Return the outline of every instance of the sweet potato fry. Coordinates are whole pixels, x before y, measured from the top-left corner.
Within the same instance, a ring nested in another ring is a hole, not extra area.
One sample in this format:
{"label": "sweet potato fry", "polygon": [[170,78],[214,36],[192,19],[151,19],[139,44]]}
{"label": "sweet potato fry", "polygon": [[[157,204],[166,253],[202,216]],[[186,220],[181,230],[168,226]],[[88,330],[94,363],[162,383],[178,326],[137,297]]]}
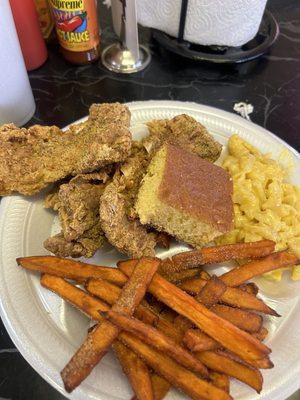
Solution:
{"label": "sweet potato fry", "polygon": [[230,322],[237,327],[246,331],[250,333],[256,333],[262,328],[263,320],[261,316],[251,312],[245,310],[241,310],[237,308],[234,308],[224,305],[217,304],[210,308],[215,314],[224,319]]}
{"label": "sweet potato fry", "polygon": [[243,290],[247,292],[256,296],[258,294],[259,290],[258,286],[253,282],[247,282],[249,283],[245,283],[239,286],[238,288]]}
{"label": "sweet potato fry", "polygon": [[17,258],[18,265],[28,270],[37,271],[51,275],[53,275],[68,279],[84,281],[89,278],[102,278],[121,286],[125,284],[127,280],[126,276],[117,268],[113,268],[82,263],[82,262],[51,256],[36,256],[32,257]]}
{"label": "sweet potato fry", "polygon": [[208,377],[208,371],[204,365],[193,357],[189,352],[179,345],[169,337],[160,332],[156,329],[132,317],[110,310],[106,314],[109,321],[118,326],[122,330],[132,333],[136,337],[172,358],[180,364],[190,370],[200,374],[205,377]]}
{"label": "sweet potato fry", "polygon": [[[42,286],[54,292],[88,316],[100,322],[103,321],[103,317],[99,314],[98,310],[107,311],[109,310],[109,306],[101,301],[96,299],[70,283],[59,277],[44,274],[41,278],[41,282]],[[116,340],[113,344],[114,351],[116,352],[122,366],[128,376],[134,391],[138,395],[142,394],[146,388],[147,392],[144,397],[137,397],[138,400],[152,397],[146,397],[147,393],[151,393],[150,389],[148,390],[147,374],[149,374],[143,361],[139,359],[139,361],[134,359],[138,357],[132,351]],[[159,395],[168,392],[163,392],[164,388],[170,387],[169,383],[163,384],[164,379],[154,379],[155,383],[152,392],[157,391],[153,394],[154,400],[158,400],[163,399]],[[96,327],[95,325],[90,331],[94,330]],[[126,355],[126,350],[130,354]],[[127,368],[130,368],[128,372],[127,374]]]}
{"label": "sweet potato fry", "polygon": [[146,300],[147,298],[147,303],[149,304],[151,309],[154,313],[159,314],[166,309],[166,307],[164,303],[163,303],[158,300],[148,292],[145,297]]}
{"label": "sweet potato fry", "polygon": [[111,305],[114,304],[120,295],[122,289],[114,284],[107,281],[108,280],[100,279],[95,279],[91,278],[93,279],[88,279],[85,283],[85,288],[88,292],[97,297],[101,299],[104,297],[106,298],[106,302]]}
{"label": "sweet potato fry", "polygon": [[126,313],[129,315],[133,315],[134,311],[143,298],[149,285],[155,274],[157,269],[160,262],[158,259],[150,258],[141,258],[136,265],[132,270],[133,272],[123,288],[118,299],[113,306],[111,310],[124,313]]}
{"label": "sweet potato fry", "polygon": [[240,289],[236,288],[232,288],[228,287],[221,299],[222,303],[235,307],[242,308],[240,309],[250,310],[270,315],[277,316],[281,316],[277,312],[266,304],[262,300],[258,298],[254,295]]}
{"label": "sweet potato fry", "polygon": [[229,286],[238,286],[251,279],[262,274],[275,270],[276,269],[296,265],[299,261],[297,256],[287,252],[283,251],[281,252],[273,253],[266,257],[258,260],[253,261],[243,265],[239,266],[224,274],[219,278]]}
{"label": "sweet potato fry", "polygon": [[210,378],[213,384],[228,393],[230,392],[230,381],[228,376],[227,375],[216,372],[210,372]]}
{"label": "sweet potato fry", "polygon": [[183,391],[194,400],[227,400],[232,399],[230,395],[224,391],[216,387],[210,383],[198,377],[192,372],[186,369],[167,356],[151,348],[146,344],[139,340],[131,337],[126,338],[126,344],[134,351],[141,356],[148,365],[158,374],[162,376],[174,386]]}
{"label": "sweet potato fry", "polygon": [[264,327],[262,327],[258,332],[253,334],[253,336],[257,338],[258,340],[262,341],[266,338],[268,334],[268,330]]}
{"label": "sweet potato fry", "polygon": [[161,400],[165,397],[171,386],[169,382],[155,373],[152,373],[151,378],[152,385],[154,397],[154,400]]}
{"label": "sweet potato fry", "polygon": [[[184,334],[184,336],[182,340],[186,347],[193,352],[222,349],[222,347],[219,343],[212,338],[207,335],[199,329],[188,329]],[[265,369],[267,368],[271,368],[274,366],[268,361],[263,359],[259,360],[259,364],[251,361],[247,362],[257,367]],[[262,327],[260,331],[251,335],[261,341],[266,337],[268,332],[266,328]]]}
{"label": "sweet potato fry", "polygon": [[220,299],[225,292],[227,287],[226,284],[215,276],[212,276],[203,287],[196,296],[195,299],[199,302],[203,304],[207,307],[211,307],[212,306],[219,302]]}
{"label": "sweet potato fry", "polygon": [[158,273],[166,279],[175,283],[176,276],[178,280],[178,282],[181,280],[186,279],[191,275],[193,275],[189,277],[191,277],[199,274],[199,268],[184,268],[180,265],[179,264],[174,262],[172,258],[167,258],[163,260],[162,261],[159,268]]}
{"label": "sweet potato fry", "polygon": [[207,335],[203,332],[198,329],[188,329],[185,333],[183,338],[183,342],[187,348],[194,352],[198,352],[202,351],[213,350],[219,349],[222,346],[212,338]]}
{"label": "sweet potato fry", "polygon": [[238,362],[246,364],[251,366],[255,368],[262,369],[270,369],[274,367],[274,365],[268,357],[260,359],[261,360],[250,360],[246,362],[240,358],[235,354],[227,350],[223,349],[219,349],[218,352],[219,353],[224,355]]}
{"label": "sweet potato fry", "polygon": [[[204,351],[211,351],[222,350],[222,346],[212,338],[203,336],[203,332],[197,329],[190,329],[185,332],[183,339],[183,343],[193,352]],[[247,364],[253,367],[261,369],[268,369],[273,368],[273,364],[268,357],[258,360],[247,360]],[[224,356],[225,354],[232,359],[234,359],[238,362],[244,362],[234,354],[229,352],[223,351]],[[254,333],[252,336],[256,337]]]}
{"label": "sweet potato fry", "polygon": [[[270,315],[279,316],[276,311],[271,308],[265,304],[262,300],[255,297],[255,295],[249,293],[249,292],[236,287],[227,287],[226,291],[225,291],[221,297],[221,302],[228,305],[235,307],[259,312]],[[206,281],[200,278],[196,278],[182,283],[179,287],[190,294],[196,294],[206,285]]]}
{"label": "sweet potato fry", "polygon": [[[173,269],[173,264],[171,259],[167,258],[167,259],[162,260],[158,269],[159,272],[169,281],[173,283],[179,283],[187,279],[190,279],[196,276],[199,276],[200,270],[197,268],[192,269],[188,269],[184,271],[177,271]],[[125,262],[130,263],[131,267],[133,264],[134,266],[137,261],[136,259],[132,259]],[[116,264],[119,265],[119,263]]]}
{"label": "sweet potato fry", "polygon": [[[262,369],[272,369],[274,366],[273,362],[267,357],[266,357],[259,360],[251,360],[247,361],[247,363],[255,368]],[[234,354],[231,355],[235,356]]]}
{"label": "sweet potato fry", "polygon": [[181,344],[183,337],[183,332],[176,328],[172,323],[167,320],[166,320],[163,318],[159,318],[155,326],[158,330],[162,332],[167,336],[173,339],[176,343]]}
{"label": "sweet potato fry", "polygon": [[[65,387],[66,391],[70,392],[76,388],[90,373],[107,351],[119,334],[119,329],[115,326],[106,320],[90,333],[84,342],[62,371],[61,374]],[[130,278],[125,284],[117,301],[112,308],[114,311],[127,313],[131,316],[144,296],[148,286],[159,265],[159,260],[148,258],[142,258],[136,265]]]}
{"label": "sweet potato fry", "polygon": [[152,387],[151,376],[148,368],[144,362],[131,350],[118,340],[113,343],[113,348],[125,374],[127,377],[135,394],[137,400],[153,400],[154,396]]}
{"label": "sweet potato fry", "polygon": [[70,393],[86,378],[106,353],[109,348],[117,337],[119,333],[118,329],[113,325],[107,321],[104,321],[88,334],[86,339],[68,363],[61,372],[61,376],[65,386],[65,390]]}
{"label": "sweet potato fry", "polygon": [[164,304],[164,309],[159,313],[159,317],[164,319],[170,322],[173,322],[174,320],[178,315],[175,311],[168,307],[167,308]]}
{"label": "sweet potato fry", "polygon": [[177,273],[183,271],[184,269],[179,267],[177,264],[175,264],[171,258],[167,258],[163,260],[162,261],[159,267],[158,272],[159,273],[167,279],[175,273]]}
{"label": "sweet potato fry", "polygon": [[196,268],[192,268],[194,269],[187,269],[183,271],[176,272],[170,273],[165,273],[161,275],[170,282],[175,283],[175,284],[178,283],[182,282],[188,279],[195,278],[193,277],[199,276],[200,271]]}
{"label": "sweet potato fry", "polygon": [[210,351],[205,351],[203,352],[196,353],[196,356],[209,368],[220,373],[230,376],[237,379],[253,388],[259,393],[261,392],[263,380],[262,375],[259,370],[252,367],[236,361],[221,353]]}
{"label": "sweet potato fry", "polygon": [[[45,275],[41,278],[47,282],[45,286],[56,293],[81,311],[93,318],[102,321],[103,317],[97,312],[103,308],[105,309],[104,303],[101,302],[89,295],[88,295],[82,290],[63,280],[62,278]],[[175,340],[180,343],[183,335],[169,322],[159,318],[158,325],[158,329]],[[206,362],[206,365],[212,369],[217,370],[216,368],[219,367],[222,362],[222,357],[228,359],[228,356],[219,356],[212,352],[206,352],[214,354],[208,359],[213,358],[213,359],[210,363]],[[121,332],[119,336],[123,343],[127,345],[126,338],[130,335],[125,332]],[[235,375],[233,371],[232,374],[228,373],[228,375],[233,376],[239,379],[238,373]],[[63,282],[63,284],[55,284],[56,280],[58,282]],[[217,358],[215,367],[213,367],[215,358]],[[235,361],[230,361],[231,364],[236,365]],[[156,400],[155,394],[155,388],[153,388],[155,400]],[[131,340],[135,339],[131,336]],[[238,363],[236,367],[240,367]],[[160,400],[160,396],[156,399]],[[160,390],[157,391],[161,394]],[[148,350],[151,350],[150,346]],[[223,373],[223,370],[219,371]]]}
{"label": "sweet potato fry", "polygon": [[185,269],[198,267],[200,265],[218,263],[230,260],[249,258],[260,258],[271,254],[275,249],[275,242],[268,240],[262,240],[257,242],[245,243],[241,243],[217,246],[203,248],[200,250],[189,251],[178,254],[172,257],[172,261],[176,266],[176,270],[179,271]]}
{"label": "sweet potato fry", "polygon": [[175,318],[174,323],[175,327],[184,332],[190,328],[193,327],[193,323],[188,319],[185,317],[181,315],[179,315]]}
{"label": "sweet potato fry", "polygon": [[[149,292],[156,296],[160,300],[179,313],[189,319],[202,330],[209,335],[213,337],[226,348],[235,353],[245,360],[258,360],[268,355],[271,351],[268,347],[227,321],[221,318],[191,297],[156,273],[153,277],[152,281],[148,288]],[[125,261],[119,263],[119,267],[126,275],[130,276],[133,270],[132,266]]]}
{"label": "sweet potato fry", "polygon": [[229,260],[250,258],[260,258],[268,255],[275,251],[275,242],[270,240],[259,240],[261,241],[252,242],[231,244],[212,247],[206,247],[202,249],[202,253],[204,264],[224,262]]}
{"label": "sweet potato fry", "polygon": [[109,311],[109,306],[105,303],[97,299],[90,296],[82,290],[64,280],[65,279],[58,277],[45,274],[44,273],[41,277],[40,282],[42,286],[57,294],[62,298],[69,302],[75,307],[96,321],[103,320],[101,319],[98,311]]}
{"label": "sweet potato fry", "polygon": [[198,278],[193,278],[185,281],[179,284],[178,283],[178,287],[190,294],[194,296],[198,294],[199,292],[205,285],[210,278],[210,276],[207,280],[200,277]]}
{"label": "sweet potato fry", "polygon": [[[120,295],[122,289],[111,283],[101,279],[91,279],[86,282],[85,288],[88,292],[97,297],[104,300],[106,302],[111,305],[115,303]],[[150,309],[143,305],[144,299],[135,310],[135,316],[140,319],[144,322],[153,325],[158,318]]]}
{"label": "sweet potato fry", "polygon": [[[189,320],[188,320],[180,315],[176,318],[174,322],[179,329],[175,327],[168,321],[163,318],[161,318],[162,314],[161,313],[159,318],[155,325],[158,329],[174,340],[178,343],[182,343],[181,342],[183,338],[183,333],[188,327],[187,323],[190,324]],[[267,359],[261,359],[258,363],[247,361],[253,365],[261,368],[272,368],[272,363]],[[195,346],[199,344],[198,337],[198,331],[203,335],[205,335],[204,333],[197,329],[193,329],[191,333],[192,338]],[[219,344],[213,339],[206,335],[210,342],[214,343],[214,348],[221,348],[221,345]],[[104,296],[105,297],[100,297],[106,302],[110,303],[109,298]],[[205,350],[205,346],[208,343],[204,341],[204,343],[201,343],[200,346],[204,346],[202,350]],[[192,347],[188,347],[193,351],[197,351],[197,349],[193,349]],[[234,288],[228,288],[231,290],[237,290]],[[187,330],[186,335],[191,334]],[[252,335],[256,337],[255,333]],[[195,331],[195,335],[193,334]]]}
{"label": "sweet potato fry", "polygon": [[[166,396],[168,392],[171,387],[170,383],[166,380],[155,373],[151,373],[151,379],[153,395],[154,400],[161,400]],[[137,400],[137,399],[136,395],[130,400]]]}
{"label": "sweet potato fry", "polygon": [[[158,315],[154,314],[151,310],[149,310],[145,307],[141,307],[141,303],[136,309],[135,316],[137,317],[146,323],[152,324],[168,336],[173,338],[177,343],[181,343],[182,335],[167,318],[166,320],[164,312]],[[106,286],[107,282],[104,283],[100,280],[91,280],[87,282],[87,290],[91,289],[90,293],[100,298],[110,305],[114,304],[119,296],[121,289],[115,286],[110,293],[105,289],[113,285]],[[155,319],[149,318],[148,311],[155,316]],[[144,313],[145,309],[147,310],[145,315]],[[112,293],[114,294],[112,297]],[[92,285],[89,284],[92,283]]]}
{"label": "sweet potato fry", "polygon": [[[118,261],[117,264],[118,269],[121,269],[121,266],[125,263],[128,268],[130,268],[130,270],[133,270],[136,265],[138,261],[138,259],[129,259],[125,261]],[[158,270],[160,269],[161,263],[164,261],[161,261],[159,265]]]}

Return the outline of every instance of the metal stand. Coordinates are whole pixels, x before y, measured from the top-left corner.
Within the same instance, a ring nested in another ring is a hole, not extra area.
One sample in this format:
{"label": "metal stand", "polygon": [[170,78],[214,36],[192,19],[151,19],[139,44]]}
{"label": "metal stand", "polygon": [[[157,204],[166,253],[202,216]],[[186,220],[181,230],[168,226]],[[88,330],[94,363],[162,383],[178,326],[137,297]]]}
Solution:
{"label": "metal stand", "polygon": [[151,60],[151,55],[148,49],[143,46],[139,46],[139,57],[137,60],[128,49],[122,48],[122,44],[116,43],[105,48],[102,53],[102,62],[105,67],[111,71],[119,73],[126,73],[128,74],[137,72],[142,70],[147,67]]}
{"label": "metal stand", "polygon": [[121,21],[120,30],[117,31],[120,39],[120,43],[115,43],[105,48],[102,53],[102,62],[105,67],[111,71],[118,73],[124,73],[128,74],[140,71],[147,67],[151,60],[151,55],[149,51],[146,47],[139,45],[138,40],[138,33],[135,0],[128,5],[126,0],[120,0],[122,9],[121,10]]}

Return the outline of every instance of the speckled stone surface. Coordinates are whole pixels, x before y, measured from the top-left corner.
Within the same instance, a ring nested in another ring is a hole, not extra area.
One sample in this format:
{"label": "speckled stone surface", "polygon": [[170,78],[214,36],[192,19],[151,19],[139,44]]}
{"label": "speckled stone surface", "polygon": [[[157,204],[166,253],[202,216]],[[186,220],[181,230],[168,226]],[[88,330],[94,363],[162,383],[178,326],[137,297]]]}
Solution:
{"label": "speckled stone surface", "polygon": [[[165,51],[152,41],[148,29],[140,29],[142,42],[149,44],[153,58],[149,67],[142,72],[129,76],[117,75],[108,71],[99,63],[88,66],[75,67],[64,61],[55,45],[49,46],[49,57],[45,65],[30,74],[30,79],[37,105],[35,116],[29,123],[54,124],[62,127],[79,118],[85,116],[91,103],[96,102],[130,101],[156,99],[171,99],[197,102],[231,111],[235,102],[246,101],[254,104],[254,113],[250,115],[254,122],[270,130],[300,151],[300,2],[296,0],[269,0],[269,9],[273,12],[279,23],[281,31],[278,41],[268,54],[256,61],[237,66],[225,66],[197,63],[182,59]],[[18,352],[8,336],[4,327],[0,321],[0,400],[38,400],[43,399],[60,400],[65,398],[43,380],[27,363]],[[102,40],[103,46],[114,41],[115,37],[112,31],[110,14],[102,4],[100,10],[100,22],[102,29]],[[289,400],[300,400],[299,392]]]}

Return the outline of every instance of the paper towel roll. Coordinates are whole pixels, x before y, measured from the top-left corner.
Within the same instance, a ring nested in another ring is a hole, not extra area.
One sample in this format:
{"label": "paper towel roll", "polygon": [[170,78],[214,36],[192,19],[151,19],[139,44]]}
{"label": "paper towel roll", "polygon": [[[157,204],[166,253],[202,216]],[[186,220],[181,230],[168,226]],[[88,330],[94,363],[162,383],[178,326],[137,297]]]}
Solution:
{"label": "paper towel roll", "polygon": [[27,122],[33,115],[35,110],[35,104],[30,85],[19,42],[14,23],[10,7],[9,0],[0,0],[0,12],[1,16],[0,31],[0,124],[12,122],[19,126]]}
{"label": "paper towel roll", "polygon": [[[205,45],[213,45],[240,46],[246,43],[256,35],[263,15],[267,0],[189,0],[185,28],[184,39],[190,42]],[[181,6],[181,0],[137,0],[137,10],[139,23],[145,26],[155,28],[165,32],[172,36],[177,37],[178,33],[179,21]]]}

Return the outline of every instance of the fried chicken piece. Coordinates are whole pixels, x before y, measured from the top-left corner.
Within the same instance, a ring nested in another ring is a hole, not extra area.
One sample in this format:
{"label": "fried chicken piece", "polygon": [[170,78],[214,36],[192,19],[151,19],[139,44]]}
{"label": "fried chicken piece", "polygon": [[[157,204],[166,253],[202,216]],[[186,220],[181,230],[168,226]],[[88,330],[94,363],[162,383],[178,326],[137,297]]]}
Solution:
{"label": "fried chicken piece", "polygon": [[53,209],[54,211],[58,211],[60,204],[58,193],[59,192],[59,188],[58,186],[55,190],[48,194],[44,200],[44,208]]}
{"label": "fried chicken piece", "polygon": [[100,219],[102,227],[108,240],[117,250],[130,256],[136,258],[144,256],[155,256],[156,234],[148,232],[146,228],[142,225],[140,223],[138,219],[131,220],[127,217],[126,210],[126,197],[124,197],[125,185],[123,177],[117,173],[112,182],[105,189],[100,201]]}
{"label": "fried chicken piece", "polygon": [[18,128],[12,124],[7,124],[0,127],[0,156],[1,160],[0,171],[0,195],[6,195],[16,192],[27,195],[35,194],[45,187],[49,183],[57,181],[67,176],[90,172],[112,163],[124,161],[130,153],[131,145],[131,134],[128,128],[130,121],[130,113],[127,107],[118,103],[95,105],[90,106],[90,114],[87,121],[71,126],[65,133],[55,126],[49,127],[36,125],[28,129]]}
{"label": "fried chicken piece", "polygon": [[120,167],[118,172],[115,176],[112,183],[107,186],[100,201],[100,218],[104,232],[109,242],[121,252],[126,254],[131,257],[152,256],[155,254],[155,246],[160,240],[159,233],[150,230],[139,222],[134,206],[141,181],[153,156],[163,143],[172,143],[192,152],[209,161],[214,162],[220,155],[222,147],[207,131],[205,127],[191,117],[183,114],[176,117],[170,120],[155,120],[148,123],[149,135],[140,142],[133,142],[132,151],[131,155]]}
{"label": "fried chicken piece", "polygon": [[84,174],[78,175],[68,183],[61,185],[57,194],[52,194],[45,199],[46,205],[58,210],[62,231],[61,233],[47,239],[44,243],[45,248],[58,256],[67,257],[65,256],[78,257],[83,256],[88,257],[92,257],[95,253],[105,242],[105,238],[104,233],[101,227],[99,216],[99,203],[105,187],[110,178],[111,168],[97,173]]}
{"label": "fried chicken piece", "polygon": [[56,235],[47,239],[44,243],[44,247],[51,252],[56,255],[62,257],[74,257],[72,258],[84,257],[88,258],[93,256],[99,247],[100,248],[103,244],[102,237],[99,237],[98,243],[94,238],[82,238],[77,241],[73,241],[69,242],[65,240],[62,232]]}
{"label": "fried chicken piece", "polygon": [[151,158],[150,154],[148,153],[143,144],[143,142],[138,142],[134,141],[132,147],[132,152],[130,157],[128,157],[126,161],[120,165],[119,169],[121,177],[122,177],[121,182],[123,186],[122,192],[125,199],[126,213],[128,217],[132,219],[136,218],[136,214],[134,210],[134,205],[138,190],[142,179],[144,175]]}
{"label": "fried chicken piece", "polygon": [[163,143],[167,142],[180,147],[186,150],[196,154],[210,162],[215,162],[219,157],[223,146],[215,140],[208,132],[206,128],[192,117],[185,114],[175,116],[175,117],[169,120],[154,120],[147,123],[149,131],[149,136],[144,139],[144,145],[149,152],[153,153],[157,151]]}

